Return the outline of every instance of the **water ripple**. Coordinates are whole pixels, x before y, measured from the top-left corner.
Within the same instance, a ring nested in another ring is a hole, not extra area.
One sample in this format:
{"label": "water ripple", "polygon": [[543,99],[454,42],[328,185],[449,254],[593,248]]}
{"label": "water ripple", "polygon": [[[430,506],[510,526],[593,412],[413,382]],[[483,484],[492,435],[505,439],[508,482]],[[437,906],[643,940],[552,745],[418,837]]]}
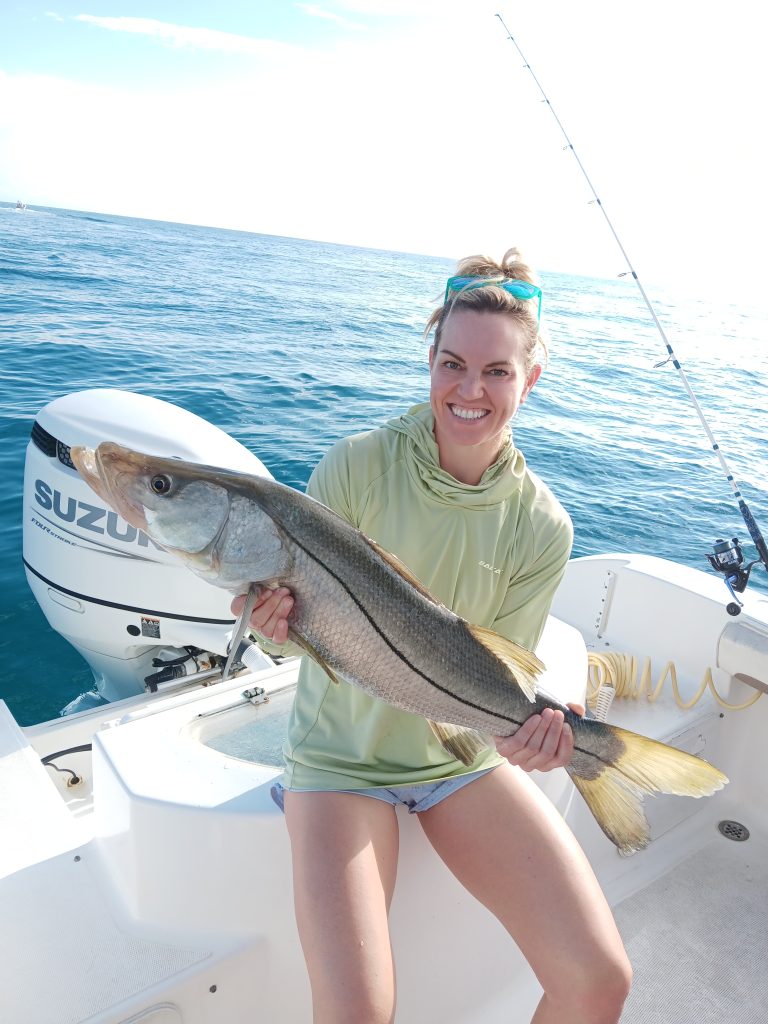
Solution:
{"label": "water ripple", "polygon": [[[335,439],[379,424],[428,394],[427,348],[421,330],[454,265],[448,260],[237,232],[53,210],[19,216],[0,205],[3,259],[0,267],[0,467],[6,485],[0,494],[0,586],[2,590],[0,691],[24,724],[49,717],[90,684],[89,673],[73,650],[50,630],[28,589],[21,564],[21,498],[25,449],[34,418],[42,406],[59,395],[89,387],[121,387],[173,402],[212,421],[254,451],[287,484],[303,489],[313,466]],[[746,535],[732,496],[673,366],[655,367],[667,354],[636,291],[628,281],[602,281],[562,274],[544,274],[551,364],[519,415],[514,437],[537,472],[549,482],[575,519],[575,554],[627,550],[650,552],[706,569],[704,554],[716,536]],[[653,299],[758,521],[768,530],[768,482],[766,313],[661,293]],[[753,585],[768,590],[763,572]]]}

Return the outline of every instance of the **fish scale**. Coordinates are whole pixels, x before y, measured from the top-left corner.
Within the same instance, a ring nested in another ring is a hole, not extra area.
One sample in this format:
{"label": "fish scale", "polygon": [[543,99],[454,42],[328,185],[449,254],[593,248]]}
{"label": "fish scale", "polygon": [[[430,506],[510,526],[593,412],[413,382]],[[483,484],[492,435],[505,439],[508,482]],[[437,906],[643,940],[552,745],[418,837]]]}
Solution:
{"label": "fish scale", "polygon": [[[303,637],[330,668],[366,692],[405,711],[498,736],[511,735],[531,713],[531,704],[521,691],[513,675],[485,648],[477,649],[464,622],[440,604],[422,594],[389,566],[356,530],[315,502],[305,520],[295,515],[283,529],[300,554],[294,553],[292,570],[278,582],[292,591],[296,600],[291,628]],[[286,521],[279,493],[267,504],[272,515]],[[463,680],[463,692],[444,692],[455,679]],[[428,632],[414,631],[412,624],[429,620]],[[318,516],[324,516],[326,529],[318,530]],[[309,528],[315,537],[303,536]]]}

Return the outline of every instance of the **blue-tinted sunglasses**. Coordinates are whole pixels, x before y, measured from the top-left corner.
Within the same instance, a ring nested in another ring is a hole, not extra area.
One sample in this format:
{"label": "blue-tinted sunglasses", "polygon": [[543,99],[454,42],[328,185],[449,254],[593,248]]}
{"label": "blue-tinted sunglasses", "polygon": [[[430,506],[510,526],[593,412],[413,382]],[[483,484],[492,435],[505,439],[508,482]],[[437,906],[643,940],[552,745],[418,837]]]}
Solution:
{"label": "blue-tinted sunglasses", "polygon": [[542,297],[542,290],[537,286],[524,281],[506,278],[500,279],[466,276],[452,276],[447,281],[444,304],[448,303],[448,299],[450,291],[461,292],[489,286],[493,286],[503,289],[518,299],[527,300],[538,298],[537,320],[540,320]]}

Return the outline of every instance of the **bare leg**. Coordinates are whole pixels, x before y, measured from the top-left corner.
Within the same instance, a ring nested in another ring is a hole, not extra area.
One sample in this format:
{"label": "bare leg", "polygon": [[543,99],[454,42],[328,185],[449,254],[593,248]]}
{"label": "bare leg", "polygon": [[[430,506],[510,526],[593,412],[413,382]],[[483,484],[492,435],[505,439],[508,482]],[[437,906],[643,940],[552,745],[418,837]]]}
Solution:
{"label": "bare leg", "polygon": [[519,945],[545,991],[533,1020],[536,1024],[616,1024],[630,987],[631,969],[611,913],[586,857],[560,815],[540,790],[522,771],[505,764],[419,815],[421,825],[439,855],[464,886],[498,918]]}
{"label": "bare leg", "polygon": [[395,809],[387,803],[367,797],[339,793],[285,793],[285,811],[292,847],[294,887],[297,923],[311,983],[315,1024],[392,1024],[395,1005],[395,979],[388,924],[388,914],[396,877],[398,850],[398,828]]}

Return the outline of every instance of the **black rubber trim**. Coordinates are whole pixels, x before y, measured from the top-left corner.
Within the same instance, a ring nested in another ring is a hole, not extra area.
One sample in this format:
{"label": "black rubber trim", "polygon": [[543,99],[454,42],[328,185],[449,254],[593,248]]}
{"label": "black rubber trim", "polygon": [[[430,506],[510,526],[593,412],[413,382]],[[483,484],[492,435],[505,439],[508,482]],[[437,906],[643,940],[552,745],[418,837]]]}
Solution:
{"label": "black rubber trim", "polygon": [[36,421],[33,424],[31,432],[31,440],[47,457],[52,458],[56,457],[57,453],[57,439],[47,431]]}
{"label": "black rubber trim", "polygon": [[67,595],[98,605],[149,616],[216,625],[232,625],[236,621],[234,618],[221,620],[159,611],[141,607],[135,607],[94,597],[77,592],[62,586],[55,582],[45,577],[31,566],[24,558],[23,563],[30,572],[44,583]]}

